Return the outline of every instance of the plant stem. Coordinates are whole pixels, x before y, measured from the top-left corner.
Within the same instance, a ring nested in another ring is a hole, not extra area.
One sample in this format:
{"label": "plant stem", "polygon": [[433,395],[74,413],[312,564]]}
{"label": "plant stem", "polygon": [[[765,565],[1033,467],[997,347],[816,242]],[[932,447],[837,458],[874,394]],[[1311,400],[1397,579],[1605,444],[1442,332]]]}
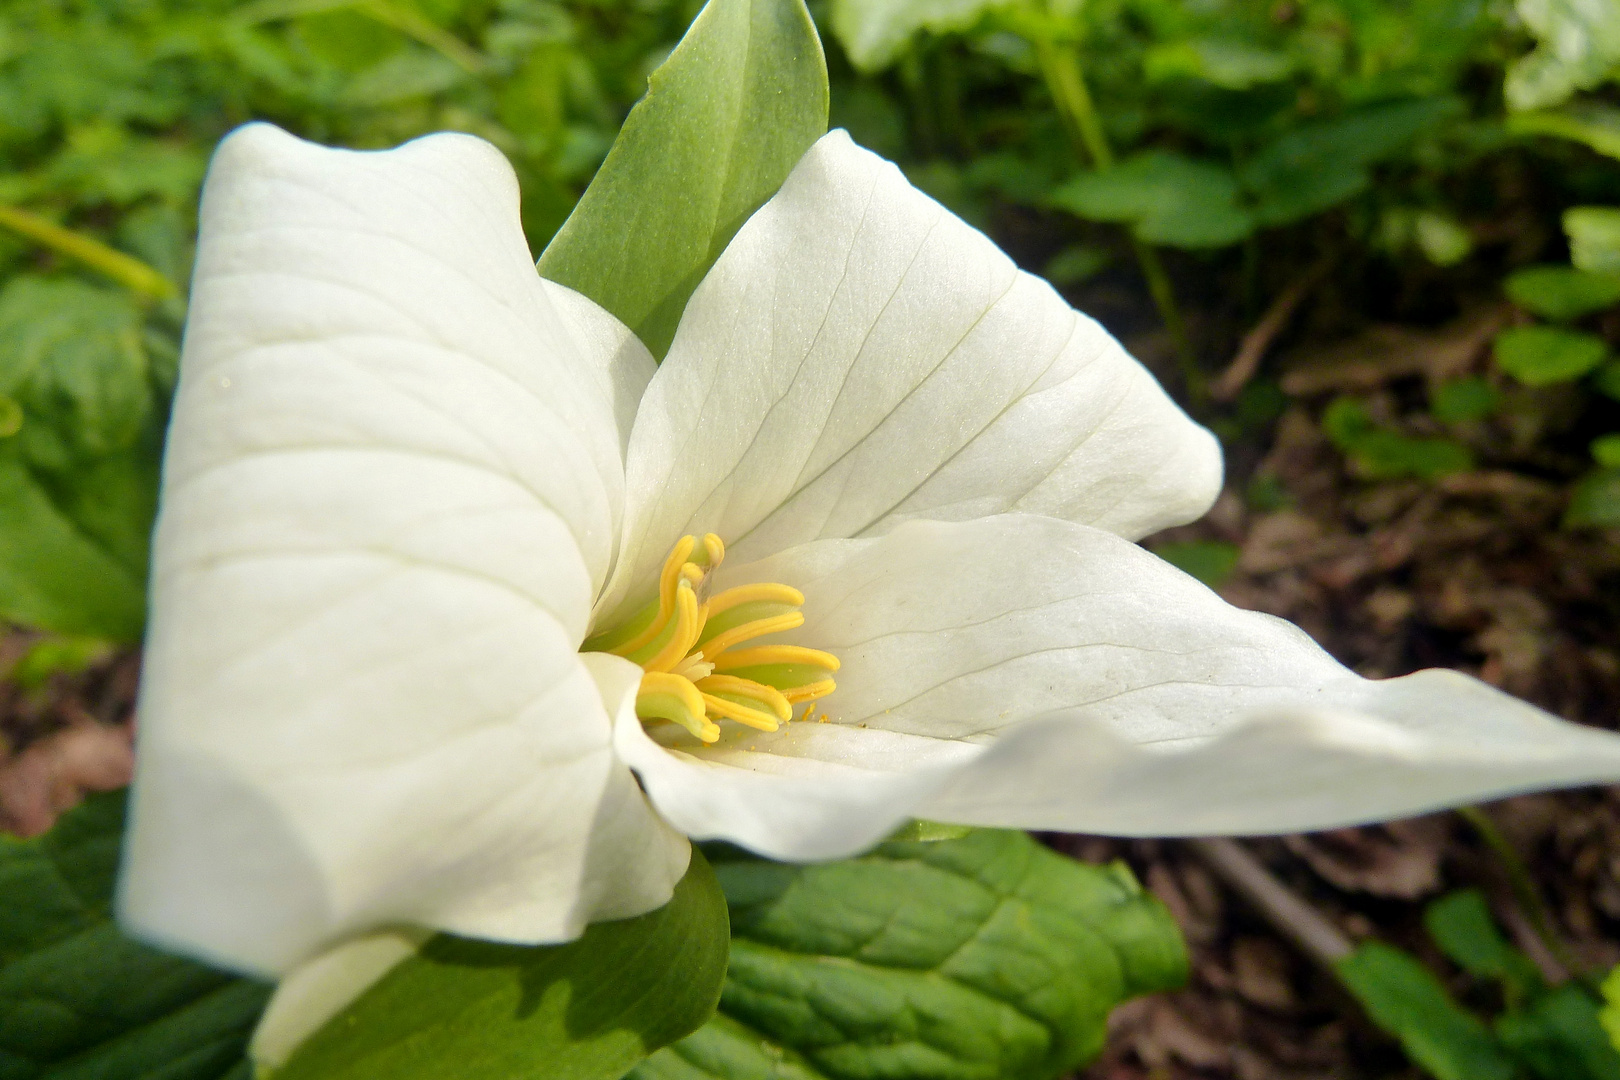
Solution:
{"label": "plant stem", "polygon": [[165,276],[143,262],[87,236],[55,224],[42,217],[16,207],[0,205],[0,225],[53,250],[76,259],[117,281],[139,294],[155,299],[163,299],[177,295],[177,289]]}
{"label": "plant stem", "polygon": [[[1050,41],[1036,41],[1035,45],[1045,82],[1078,153],[1088,158],[1099,171],[1114,167],[1115,160],[1086,84],[1077,50],[1071,45],[1060,45]],[[1180,370],[1188,395],[1200,402],[1206,397],[1205,379],[1197,364],[1174,294],[1173,285],[1154,248],[1133,234],[1131,238],[1134,253],[1156,307],[1176,349]]]}
{"label": "plant stem", "polygon": [[1338,977],[1338,963],[1354,951],[1354,945],[1346,935],[1323,914],[1276,878],[1258,859],[1233,839],[1209,837],[1186,840],[1187,846],[1212,870],[1309,957],[1328,973]]}
{"label": "plant stem", "polygon": [[1457,812],[1474,830],[1500,861],[1516,901],[1538,937],[1551,955],[1577,980],[1593,990],[1598,990],[1598,982],[1580,961],[1555,929],[1552,917],[1523,859],[1490,816],[1479,806],[1460,807]]}

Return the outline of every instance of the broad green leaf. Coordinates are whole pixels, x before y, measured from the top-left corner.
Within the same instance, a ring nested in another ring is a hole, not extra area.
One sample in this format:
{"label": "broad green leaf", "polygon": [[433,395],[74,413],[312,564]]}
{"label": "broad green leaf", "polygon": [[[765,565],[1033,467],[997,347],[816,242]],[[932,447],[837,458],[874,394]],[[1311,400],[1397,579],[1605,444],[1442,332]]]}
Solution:
{"label": "broad green leaf", "polygon": [[1620,108],[1603,103],[1580,103],[1556,110],[1526,112],[1510,115],[1505,122],[1508,131],[1515,134],[1551,136],[1581,142],[1596,152],[1620,159]]}
{"label": "broad green leaf", "polygon": [[1230,90],[1244,90],[1253,86],[1282,81],[1294,72],[1294,59],[1287,54],[1263,48],[1241,40],[1198,38],[1165,43],[1151,48],[1144,58],[1144,72],[1150,82],[1162,82],[1178,78],[1193,78]]}
{"label": "broad green leaf", "polygon": [[1527,1065],[1537,1080],[1620,1080],[1620,1055],[1609,1041],[1600,1017],[1598,1004],[1577,983],[1566,983],[1536,998],[1525,1010],[1507,1012],[1495,1021],[1496,1034],[1508,1051]]}
{"label": "broad green leaf", "polygon": [[1158,544],[1152,548],[1154,554],[1213,588],[1219,587],[1237,566],[1240,550],[1236,545],[1217,541],[1186,541]]}
{"label": "broad green leaf", "polygon": [[1587,474],[1576,483],[1572,490],[1564,521],[1566,527],[1594,527],[1605,528],[1620,526],[1620,468],[1601,468]]}
{"label": "broad green leaf", "polygon": [[627,324],[659,359],[666,352],[688,298],[742,223],[775,192],[806,150],[827,130],[828,86],[822,47],[802,0],[709,0],[669,59],[652,74],[646,96],[632,109],[613,147],[579,204],[540,257],[541,275],[582,292]]}
{"label": "broad green leaf", "polygon": [[1526,385],[1539,386],[1570,381],[1587,374],[1604,362],[1609,354],[1606,342],[1593,334],[1547,326],[1513,327],[1498,334],[1494,343],[1494,359],[1502,369]]}
{"label": "broad green leaf", "polygon": [[1497,980],[1507,985],[1517,1000],[1525,1000],[1545,988],[1542,979],[1529,958],[1509,944],[1494,922],[1483,894],[1473,888],[1452,893],[1428,905],[1424,913],[1424,921],[1429,934],[1447,957],[1475,977]]}
{"label": "broad green leaf", "polygon": [[270,989],[149,948],[120,935],[109,912],[122,831],[124,796],[121,792],[93,796],[44,836],[24,841],[0,840],[0,1009],[0,1076],[8,1080],[207,1080],[239,1075],[244,1067],[243,1047],[267,999]]}
{"label": "broad green leaf", "polygon": [[1371,479],[1386,479],[1410,476],[1426,479],[1471,469],[1474,464],[1472,455],[1466,446],[1448,439],[1416,438],[1376,427],[1362,404],[1353,398],[1341,397],[1329,405],[1322,418],[1323,429],[1335,446],[1345,453],[1360,474]]}
{"label": "broad green leaf", "polygon": [[1437,438],[1414,438],[1390,431],[1379,430],[1369,433],[1356,441],[1348,453],[1360,474],[1370,479],[1387,479],[1411,476],[1423,479],[1431,479],[1444,475],[1468,471],[1474,467],[1474,458],[1466,446],[1452,440]]}
{"label": "broad green leaf", "polygon": [[1604,1002],[1599,1015],[1600,1023],[1607,1034],[1611,1045],[1620,1051],[1620,964],[1609,971],[1602,984],[1601,989]]}
{"label": "broad green leaf", "polygon": [[1131,157],[1113,168],[1080,174],[1049,194],[1050,203],[1089,220],[1127,223],[1143,241],[1185,248],[1219,247],[1240,241],[1254,229],[1250,214],[1239,206],[1237,186],[1230,171],[1221,165],[1165,151],[1150,151]]}
{"label": "broad green leaf", "polygon": [[578,941],[558,946],[510,946],[439,935],[390,972],[303,1043],[273,1076],[276,1080],[442,1080],[616,1080],[646,1055],[695,1030],[712,1014],[727,967],[726,901],[702,853],[694,851],[691,866],[667,906],[637,918],[593,924]]}
{"label": "broad green leaf", "polygon": [[889,66],[918,32],[927,31],[938,35],[969,30],[990,10],[1006,5],[1011,0],[833,0],[831,28],[853,64],[860,71],[871,73]]}
{"label": "broad green leaf", "polygon": [[1124,998],[1177,985],[1185,977],[1186,956],[1173,922],[1162,905],[1141,890],[1124,866],[1090,867],[1058,855],[1021,833],[977,829],[954,841],[886,843],[864,857],[824,865],[792,866],[716,854],[716,869],[732,910],[732,956],[718,1017],[699,1032],[653,1056],[631,1074],[632,1080],[869,1080],[878,1076],[914,1080],[1043,1080],[1061,1075],[1094,1056],[1103,1043],[1107,1013]]}
{"label": "broad green leaf", "polygon": [[1514,1080],[1518,1071],[1480,1019],[1458,1006],[1434,975],[1414,957],[1380,942],[1365,943],[1338,964],[1339,975],[1378,1026],[1399,1040],[1410,1058],[1438,1080]]}
{"label": "broad green leaf", "polygon": [[122,641],[138,640],[144,621],[144,573],[134,572],[63,513],[8,441],[0,442],[0,619],[67,634],[80,634]]}
{"label": "broad green leaf", "polygon": [[1594,273],[1609,274],[1620,274],[1620,208],[1589,206],[1571,208],[1564,213],[1563,225],[1570,242],[1571,260],[1577,268]]}
{"label": "broad green leaf", "polygon": [[17,436],[31,461],[48,468],[66,469],[81,461],[128,448],[139,439],[151,419],[153,407],[147,360],[142,339],[142,313],[127,293],[74,280],[19,275],[0,290],[0,392],[20,403],[26,420]]}
{"label": "broad green leaf", "polygon": [[1620,301],[1620,275],[1596,274],[1566,266],[1539,266],[1516,271],[1505,280],[1504,289],[1513,301],[1533,313],[1554,321],[1565,321],[1603,310]]}
{"label": "broad green leaf", "polygon": [[1620,468],[1620,433],[1610,433],[1594,439],[1590,444],[1590,452],[1598,465],[1605,468]]}
{"label": "broad green leaf", "polygon": [[1540,43],[1534,51],[1509,65],[1503,90],[1510,108],[1521,110],[1557,106],[1578,90],[1590,89],[1611,76],[1620,60],[1620,8],[1610,0],[1517,0],[1518,14]]}
{"label": "broad green leaf", "polygon": [[1447,423],[1458,423],[1481,420],[1495,413],[1501,404],[1502,394],[1483,378],[1475,376],[1449,381],[1436,387],[1431,394],[1430,411],[1435,418]]}
{"label": "broad green leaf", "polygon": [[1047,262],[1042,271],[1043,276],[1053,284],[1062,287],[1076,284],[1093,276],[1109,264],[1112,255],[1106,250],[1095,245],[1075,244],[1065,248]]}
{"label": "broad green leaf", "polygon": [[1473,240],[1468,230],[1450,216],[1430,210],[1423,210],[1415,214],[1412,221],[1413,237],[1419,248],[1430,261],[1437,266],[1453,266],[1465,259],[1473,250]]}
{"label": "broad green leaf", "polygon": [[1371,183],[1369,167],[1402,151],[1419,136],[1465,112],[1460,100],[1446,95],[1368,106],[1340,118],[1300,124],[1282,134],[1239,165],[1237,177],[1241,185],[1255,200],[1255,216],[1262,225],[1278,225],[1300,220],[1340,203],[1366,189]]}

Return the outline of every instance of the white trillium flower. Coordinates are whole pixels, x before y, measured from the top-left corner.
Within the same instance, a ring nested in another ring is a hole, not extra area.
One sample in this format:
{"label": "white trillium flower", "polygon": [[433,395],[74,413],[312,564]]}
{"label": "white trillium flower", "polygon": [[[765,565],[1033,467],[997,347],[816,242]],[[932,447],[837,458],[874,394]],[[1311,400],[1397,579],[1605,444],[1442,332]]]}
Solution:
{"label": "white trillium flower", "polygon": [[1288,622],[1236,609],[1131,541],[1204,512],[1220,486],[1219,447],[1108,334],[841,131],[824,137],[730,244],[692,297],[661,367],[617,320],[579,294],[539,278],[520,228],[516,178],[497,150],[471,137],[438,134],[385,153],[326,150],[257,124],[225,140],[205,184],[198,262],[157,528],[133,815],[121,895],[122,918],[140,936],[243,970],[278,975],[376,927],[411,926],[521,944],[569,940],[590,923],[661,906],[688,865],[688,837],[728,839],[772,858],[815,861],[858,853],[908,819],[1132,835],[1287,832],[1366,822],[1522,790],[1620,779],[1620,738],[1558,720],[1461,674],[1435,670],[1377,683],[1354,676]]}

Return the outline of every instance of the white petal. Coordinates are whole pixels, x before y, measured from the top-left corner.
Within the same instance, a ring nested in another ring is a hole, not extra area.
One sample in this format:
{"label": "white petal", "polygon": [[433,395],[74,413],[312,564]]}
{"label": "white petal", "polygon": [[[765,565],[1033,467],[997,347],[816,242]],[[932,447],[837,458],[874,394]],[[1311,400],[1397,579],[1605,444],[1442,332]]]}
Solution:
{"label": "white petal", "polygon": [[960,520],[1013,510],[1060,516],[1132,537],[1202,514],[1220,487],[1219,447],[1099,325],[1075,311],[1041,280],[1019,271],[989,240],[910,186],[896,168],[854,145],[842,131],[829,134],[807,153],[775,197],[742,228],[690,301],[671,349],[641,404],[628,459],[626,555],[612,599],[645,586],[673,540],[684,532],[717,531],[744,561],[808,540],[879,534],[905,518]]}
{"label": "white petal", "polygon": [[697,833],[724,837],[782,857],[824,857],[857,849],[852,840],[908,814],[964,823],[1138,834],[1289,831],[1392,817],[1528,789],[1620,779],[1620,738],[1568,724],[1459,674],[1436,671],[1384,682],[1367,681],[1344,669],[1289,622],[1233,608],[1196,581],[1111,533],[1048,518],[1011,515],[967,523],[908,522],[879,540],[818,541],[718,575],[717,588],[754,580],[780,580],[804,590],[806,623],[780,639],[830,651],[842,660],[837,692],[816,704],[831,724],[790,723],[782,732],[664,756],[688,770],[681,782],[656,777],[676,767],[630,752],[622,725],[617,741],[663,815]]}
{"label": "white petal", "polygon": [[1565,723],[1459,673],[1433,669],[1398,679],[1341,687],[1329,695],[1344,707],[1281,707],[1212,739],[1163,746],[1132,744],[1089,720],[1083,711],[1046,717],[1012,730],[980,759],[918,808],[918,815],[972,823],[1134,836],[1233,835],[1308,831],[1392,819],[1526,791],[1620,781],[1620,742],[1610,733]]}
{"label": "white petal", "polygon": [[688,739],[667,747],[650,738],[634,715],[624,715],[616,726],[617,753],[633,767],[658,811],[677,828],[696,839],[725,839],[771,858],[802,861],[845,857],[871,847],[913,814],[916,807],[949,778],[950,768],[980,755],[982,749],[954,742],[830,724],[791,723],[775,733],[731,732],[712,748]]}
{"label": "white petal", "polygon": [[382,154],[325,150],[258,124],[235,133],[219,149],[204,192],[200,249],[154,548],[152,608],[141,694],[138,775],[121,913],[135,932],[240,969],[280,972],[336,939],[386,923],[411,923],[514,942],[568,939],[594,915],[592,835],[633,782],[610,752],[611,722],[596,682],[575,652],[613,545],[621,450],[603,334],[573,335],[588,318],[538,279],[518,225],[515,178],[496,150],[467,136],[434,136]]}

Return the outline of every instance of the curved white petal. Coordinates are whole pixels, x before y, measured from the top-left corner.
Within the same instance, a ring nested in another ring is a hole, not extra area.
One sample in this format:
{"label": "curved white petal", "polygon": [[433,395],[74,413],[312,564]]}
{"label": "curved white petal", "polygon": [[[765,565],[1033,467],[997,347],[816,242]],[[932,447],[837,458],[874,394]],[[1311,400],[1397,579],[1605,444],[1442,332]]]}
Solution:
{"label": "curved white petal", "polygon": [[575,653],[612,551],[621,481],[613,383],[617,345],[536,276],[518,224],[516,180],[496,150],[467,136],[434,136],[382,154],[326,150],[257,124],[222,143],[205,186],[197,273],[166,459],[140,708],[140,755],[121,914],[137,933],[237,968],[279,972],[339,937],[387,923],[415,923],[494,939],[532,941],[568,939],[593,915],[597,819],[615,816],[631,779],[610,751],[611,723],[596,682]]}
{"label": "curved white petal", "polygon": [[646,586],[676,536],[714,530],[746,561],[808,540],[880,534],[904,519],[962,520],[1011,510],[1054,515],[1133,537],[1201,515],[1220,488],[1219,447],[1099,325],[1073,310],[1044,281],[1019,271],[989,240],[909,185],[898,170],[834,131],[811,148],[774,198],[743,226],[689,302],[673,344],[641,404],[628,455],[626,548],[609,602]]}
{"label": "curved white petal", "polygon": [[1620,781],[1620,742],[1610,733],[1565,723],[1471,678],[1446,670],[1428,670],[1398,679],[1339,686],[1326,694],[1335,704],[1275,708],[1214,738],[1164,746],[1129,743],[1079,712],[1047,716],[1012,730],[982,757],[918,807],[918,815],[968,823],[1135,836],[1234,835],[1309,831],[1397,818],[1526,791]]}
{"label": "curved white petal", "polygon": [[1293,831],[1398,816],[1521,790],[1620,779],[1620,738],[1568,724],[1457,673],[1434,671],[1382,683],[1364,680],[1342,667],[1289,622],[1231,607],[1195,580],[1111,533],[1044,517],[1008,515],[965,523],[909,522],[879,539],[813,542],[745,567],[723,567],[716,588],[757,580],[786,581],[805,592],[805,625],[780,639],[830,651],[841,659],[837,692],[816,704],[828,724],[793,722],[778,733],[704,747],[688,745],[656,762],[619,727],[618,744],[664,815],[697,835],[725,837],[783,858],[825,857],[854,851],[873,828],[909,815],[964,823],[1138,834]]}

